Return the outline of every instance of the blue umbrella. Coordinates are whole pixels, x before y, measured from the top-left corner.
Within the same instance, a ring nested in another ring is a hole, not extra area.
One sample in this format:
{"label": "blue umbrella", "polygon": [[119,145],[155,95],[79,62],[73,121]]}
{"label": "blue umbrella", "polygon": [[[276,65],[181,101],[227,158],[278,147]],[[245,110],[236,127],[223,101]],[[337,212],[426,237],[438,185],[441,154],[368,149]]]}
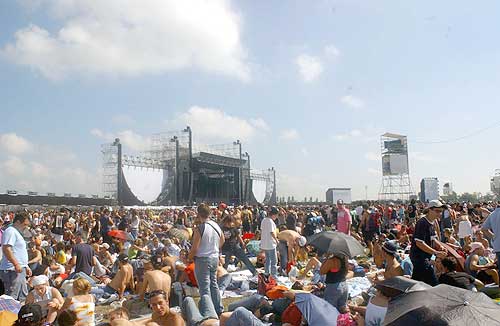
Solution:
{"label": "blue umbrella", "polygon": [[336,325],[339,313],[337,309],[329,303],[322,299],[317,296],[310,293],[296,293],[295,298],[295,303],[297,307],[301,312],[303,316],[307,321],[309,326],[313,326]]}

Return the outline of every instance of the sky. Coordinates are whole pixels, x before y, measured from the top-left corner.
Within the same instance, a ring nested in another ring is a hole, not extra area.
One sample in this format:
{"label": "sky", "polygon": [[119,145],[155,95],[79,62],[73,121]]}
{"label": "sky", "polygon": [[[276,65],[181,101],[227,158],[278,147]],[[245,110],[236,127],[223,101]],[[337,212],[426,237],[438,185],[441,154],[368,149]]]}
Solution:
{"label": "sky", "polygon": [[410,175],[415,191],[421,178],[438,177],[441,184],[451,181],[456,192],[489,192],[489,178],[500,165],[500,153],[495,150],[500,130],[500,41],[500,2],[492,0],[478,1],[291,0],[287,1],[173,0],[4,0],[0,4],[0,192],[10,189],[41,192],[102,194],[100,145],[117,137],[121,139],[126,152],[139,152],[146,149],[151,134],[192,126],[195,143],[230,143],[239,138],[255,169],[276,168],[278,196],[324,198],[328,187],[351,187],[353,199],[376,198],[381,184],[380,135],[387,132],[408,135]]}

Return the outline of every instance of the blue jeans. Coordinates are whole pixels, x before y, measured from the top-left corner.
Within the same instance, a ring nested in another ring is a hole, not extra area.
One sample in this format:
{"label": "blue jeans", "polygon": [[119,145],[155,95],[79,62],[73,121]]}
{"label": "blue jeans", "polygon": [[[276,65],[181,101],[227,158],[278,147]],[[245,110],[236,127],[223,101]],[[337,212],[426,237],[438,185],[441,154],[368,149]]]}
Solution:
{"label": "blue jeans", "polygon": [[246,291],[250,289],[248,281],[243,281],[245,280],[240,281],[234,280],[231,275],[232,274],[226,274],[224,275],[218,279],[218,283],[220,291],[231,290],[233,290],[238,289],[242,291]]}
{"label": "blue jeans", "polygon": [[324,300],[328,302],[333,306],[337,308],[337,310],[341,310],[342,307],[346,306],[348,298],[348,288],[347,284],[344,280],[343,282],[333,283],[327,283],[324,293]]}
{"label": "blue jeans", "polygon": [[210,297],[207,295],[203,295],[200,299],[198,308],[192,297],[188,297],[184,298],[182,306],[182,312],[187,322],[187,326],[195,326],[199,324],[203,321],[209,319],[218,319],[218,317]]}
{"label": "blue jeans", "polygon": [[224,268],[227,268],[229,261],[229,256],[233,255],[237,257],[238,259],[244,263],[247,268],[251,271],[253,275],[256,275],[257,273],[255,266],[253,265],[245,253],[245,251],[239,246],[234,247],[236,248],[230,248],[222,250],[222,253],[227,256],[226,257]]}
{"label": "blue jeans", "polygon": [[211,258],[209,257],[195,257],[195,271],[194,269],[195,275],[198,285],[200,296],[207,295],[211,297],[213,305],[219,316],[222,313],[224,308],[223,307],[218,285],[217,280],[216,274],[218,265],[218,257]]}
{"label": "blue jeans", "polygon": [[243,298],[228,305],[228,311],[233,311],[237,309],[239,307],[243,307],[252,312],[256,311],[262,303],[262,302],[267,300],[262,295],[258,294],[254,294],[250,296]]}
{"label": "blue jeans", "polygon": [[497,262],[497,269],[500,276],[500,252],[496,252]]}
{"label": "blue jeans", "polygon": [[282,275],[287,275],[286,272],[288,261],[288,245],[286,241],[281,241],[281,239],[278,243],[277,247],[279,254],[280,262],[280,266],[279,270]]}
{"label": "blue jeans", "polygon": [[5,294],[6,294],[12,297],[16,300],[21,301],[25,301],[26,297],[28,294],[28,290],[26,278],[26,269],[24,266],[19,274],[15,270],[9,271],[11,270],[7,270],[0,271],[0,277],[4,284],[5,290]]}
{"label": "blue jeans", "polygon": [[132,240],[136,241],[135,240],[137,239],[138,235],[138,229],[131,229],[130,233]]}
{"label": "blue jeans", "polygon": [[229,319],[226,321],[225,325],[228,326],[264,326],[264,325],[252,312],[248,310],[243,307],[238,307],[231,315]]}
{"label": "blue jeans", "polygon": [[264,250],[266,260],[265,261],[265,274],[267,275],[271,274],[275,279],[277,276],[277,260],[276,249],[272,249],[270,250]]}

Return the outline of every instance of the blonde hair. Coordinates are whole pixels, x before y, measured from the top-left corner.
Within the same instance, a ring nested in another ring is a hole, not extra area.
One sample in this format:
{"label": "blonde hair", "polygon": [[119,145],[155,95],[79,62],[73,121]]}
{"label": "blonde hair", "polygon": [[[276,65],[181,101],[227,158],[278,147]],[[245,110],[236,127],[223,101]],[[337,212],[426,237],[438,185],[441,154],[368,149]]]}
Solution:
{"label": "blonde hair", "polygon": [[89,281],[83,278],[77,278],[73,283],[73,291],[75,295],[89,294],[87,293],[89,293],[91,289],[91,285]]}

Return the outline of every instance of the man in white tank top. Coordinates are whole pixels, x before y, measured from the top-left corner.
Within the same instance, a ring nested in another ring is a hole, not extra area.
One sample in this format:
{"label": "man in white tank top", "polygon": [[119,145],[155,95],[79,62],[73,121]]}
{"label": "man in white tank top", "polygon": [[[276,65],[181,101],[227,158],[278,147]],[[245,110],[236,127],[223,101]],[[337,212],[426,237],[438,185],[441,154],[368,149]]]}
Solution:
{"label": "man in white tank top", "polygon": [[219,260],[219,250],[224,243],[224,236],[222,236],[222,231],[218,224],[210,219],[211,211],[210,207],[205,204],[201,204],[198,208],[197,222],[198,227],[194,229],[192,241],[192,247],[189,256],[189,260],[194,260],[195,266],[195,276],[198,284],[200,296],[207,295],[210,297],[217,313],[219,316],[223,311],[223,307],[219,289],[218,287],[216,274]]}

